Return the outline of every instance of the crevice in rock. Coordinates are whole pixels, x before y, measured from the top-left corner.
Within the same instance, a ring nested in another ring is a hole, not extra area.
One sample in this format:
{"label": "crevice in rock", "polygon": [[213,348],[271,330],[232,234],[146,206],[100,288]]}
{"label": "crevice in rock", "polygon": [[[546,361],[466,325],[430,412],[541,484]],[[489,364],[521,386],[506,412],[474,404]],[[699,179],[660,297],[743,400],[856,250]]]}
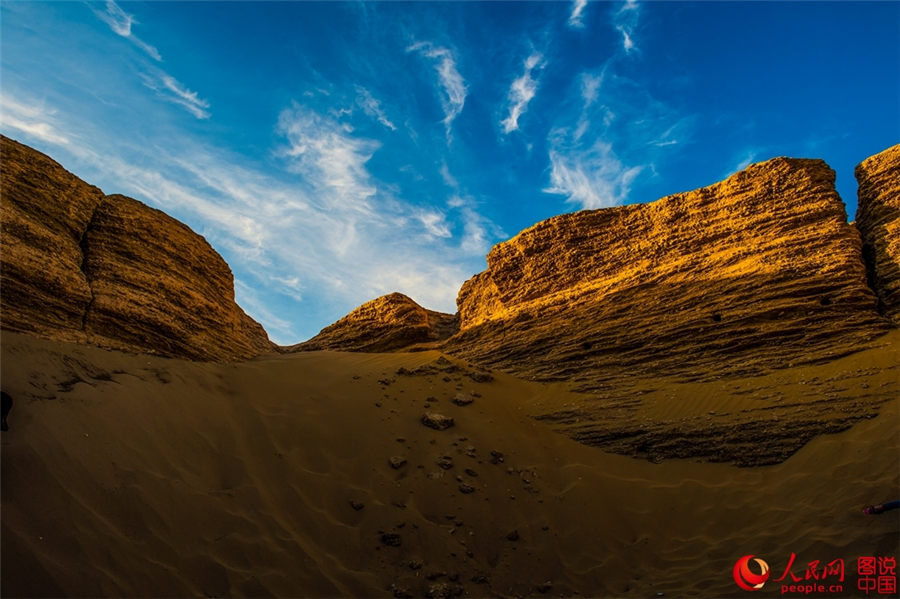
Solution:
{"label": "crevice in rock", "polygon": [[90,294],[90,299],[84,310],[82,317],[81,330],[86,333],[86,326],[89,314],[95,301],[95,296],[93,288],[92,279],[87,268],[88,252],[89,252],[87,239],[88,233],[93,229],[98,210],[108,201],[104,198],[95,206],[90,219],[82,233],[79,243],[82,259],[79,268],[83,275],[88,286]]}
{"label": "crevice in rock", "polygon": [[886,316],[886,308],[880,288],[877,274],[876,257],[876,253],[874,247],[865,241],[865,237],[863,237],[862,252],[862,257],[866,273],[866,282],[867,286],[875,296],[877,300],[877,310],[880,315]]}

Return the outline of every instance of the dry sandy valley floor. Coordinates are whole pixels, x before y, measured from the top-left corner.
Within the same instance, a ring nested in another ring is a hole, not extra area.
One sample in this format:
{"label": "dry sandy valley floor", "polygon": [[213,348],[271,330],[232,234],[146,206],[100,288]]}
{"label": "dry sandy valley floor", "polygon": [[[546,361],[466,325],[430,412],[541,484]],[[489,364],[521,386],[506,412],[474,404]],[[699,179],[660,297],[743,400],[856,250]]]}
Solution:
{"label": "dry sandy valley floor", "polygon": [[[2,444],[2,595],[103,596],[511,596],[746,596],[732,580],[732,566],[743,554],[765,555],[779,575],[792,551],[800,562],[898,554],[898,512],[876,517],[862,515],[860,507],[900,496],[900,399],[882,403],[878,415],[840,433],[818,436],[781,464],[749,468],[685,459],[650,460],[611,454],[568,438],[532,415],[578,402],[581,396],[560,386],[527,382],[494,372],[491,380],[465,364],[434,351],[388,354],[316,352],[268,356],[237,364],[201,364],[44,341],[3,332],[1,381],[16,402]],[[868,386],[897,385],[898,331],[893,331],[882,346],[815,367],[835,373],[866,372]],[[674,410],[692,417],[709,413],[715,391],[690,386],[658,390],[660,400],[674,396],[678,403],[644,402],[642,411]],[[783,400],[804,387],[796,381],[821,375],[793,370],[778,390]],[[426,411],[453,417],[454,427],[438,431],[421,424]],[[741,379],[741,397],[752,406],[752,379]],[[760,393],[772,393],[775,376],[759,378]],[[777,595],[777,585],[768,585],[759,595]]]}

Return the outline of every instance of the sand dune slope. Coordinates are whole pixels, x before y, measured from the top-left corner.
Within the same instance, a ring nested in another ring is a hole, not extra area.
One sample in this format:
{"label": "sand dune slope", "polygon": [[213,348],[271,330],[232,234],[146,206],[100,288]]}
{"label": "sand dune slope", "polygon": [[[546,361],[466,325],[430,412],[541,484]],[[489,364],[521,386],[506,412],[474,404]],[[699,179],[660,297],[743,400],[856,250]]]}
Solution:
{"label": "sand dune slope", "polygon": [[[368,354],[313,352],[263,357],[241,364],[202,364],[107,351],[3,333],[2,387],[17,399],[2,441],[2,592],[4,596],[455,596],[585,595],[590,596],[741,596],[730,575],[735,559],[749,553],[767,556],[777,569],[793,551],[802,562],[897,552],[899,524],[895,516],[867,517],[858,508],[900,494],[898,399],[882,404],[881,414],[843,433],[818,437],[781,465],[754,468],[676,460],[654,464],[582,445],[528,415],[551,387],[499,375],[488,377],[455,360],[448,364],[438,353]],[[421,424],[426,412],[454,418],[454,426],[440,431]]]}

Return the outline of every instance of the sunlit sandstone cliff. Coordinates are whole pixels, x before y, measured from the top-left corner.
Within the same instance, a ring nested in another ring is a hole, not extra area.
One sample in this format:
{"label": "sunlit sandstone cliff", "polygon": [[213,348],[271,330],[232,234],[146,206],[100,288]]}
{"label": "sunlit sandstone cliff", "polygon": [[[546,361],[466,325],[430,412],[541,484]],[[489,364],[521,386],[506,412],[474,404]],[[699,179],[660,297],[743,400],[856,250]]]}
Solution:
{"label": "sunlit sandstone cliff", "polygon": [[105,196],[100,189],[86,184],[45,155],[5,137],[0,137],[2,241],[2,328],[47,338],[201,360],[231,360],[248,358],[274,349],[262,327],[235,304],[231,269],[204,238],[168,215],[122,195]]}
{"label": "sunlit sandstone cliff", "polygon": [[457,331],[456,316],[424,309],[408,297],[399,293],[393,293],[375,299],[360,306],[343,318],[322,330],[319,334],[308,341],[291,347],[290,350],[301,351],[324,350],[378,352],[397,350],[418,344],[443,340]]}
{"label": "sunlit sandstone cliff", "polygon": [[834,188],[834,173],[823,161],[779,158],[751,166],[718,184],[648,203],[568,214],[548,219],[495,246],[488,256],[488,269],[464,283],[458,297],[461,332],[446,346],[450,351],[478,363],[536,379],[578,381],[584,389],[602,387],[606,380],[637,374],[671,375],[683,380],[697,380],[725,374],[750,374],[774,367],[827,360],[862,347],[890,326],[876,309],[876,298],[867,283],[859,236],[847,222],[844,206]]}
{"label": "sunlit sandstone cliff", "polygon": [[862,162],[856,169],[856,175],[859,185],[856,224],[862,236],[866,258],[870,268],[870,281],[877,293],[882,311],[896,322],[900,322],[900,145],[896,145]]}

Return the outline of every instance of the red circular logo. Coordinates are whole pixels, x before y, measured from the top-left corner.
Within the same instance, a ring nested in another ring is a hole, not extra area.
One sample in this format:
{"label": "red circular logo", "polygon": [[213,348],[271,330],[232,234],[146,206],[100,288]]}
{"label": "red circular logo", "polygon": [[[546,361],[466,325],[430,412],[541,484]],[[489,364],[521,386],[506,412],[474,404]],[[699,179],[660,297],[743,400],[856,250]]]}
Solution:
{"label": "red circular logo", "polygon": [[[745,555],[736,562],[733,571],[734,580],[739,587],[747,591],[755,591],[761,589],[769,577],[769,566],[763,559],[756,558],[752,555]],[[758,574],[750,570],[749,564],[751,560],[755,561],[762,571]]]}

